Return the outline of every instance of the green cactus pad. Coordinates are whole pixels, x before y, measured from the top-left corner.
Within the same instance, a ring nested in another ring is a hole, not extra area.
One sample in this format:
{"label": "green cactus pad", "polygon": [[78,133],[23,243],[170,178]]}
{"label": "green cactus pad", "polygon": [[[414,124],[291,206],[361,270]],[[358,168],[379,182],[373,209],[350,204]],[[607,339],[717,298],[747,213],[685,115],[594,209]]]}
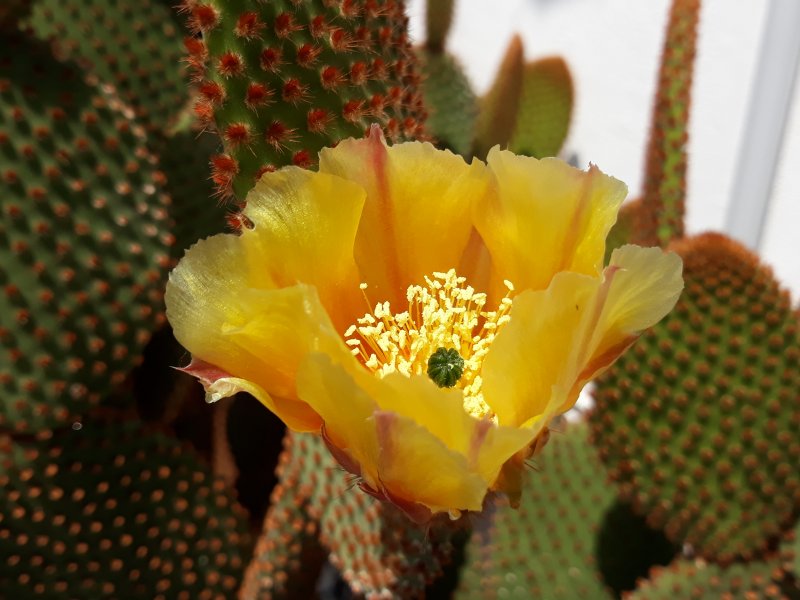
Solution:
{"label": "green cactus pad", "polygon": [[270,2],[187,0],[183,3],[191,27],[202,34],[202,39],[188,40],[189,60],[201,82],[197,113],[207,126],[215,125],[226,152],[214,158],[212,174],[222,198],[238,197],[242,201],[261,173],[289,164],[308,167],[315,164],[319,150],[346,138],[363,136],[371,123],[380,123],[389,141],[421,137],[424,114],[415,59],[407,40],[404,4],[393,0],[277,0]]}
{"label": "green cactus pad", "polygon": [[685,290],[673,312],[646,334],[597,382],[596,407],[590,418],[594,445],[627,499],[675,543],[689,543],[700,556],[724,563],[738,558],[751,559],[762,555],[789,525],[800,507],[800,475],[796,467],[800,458],[800,344],[796,312],[792,310],[789,297],[755,255],[737,243],[719,234],[707,234],[678,242],[672,247],[683,257]]}
{"label": "green cactus pad", "polygon": [[[625,507],[616,502],[616,490],[607,483],[605,473],[588,441],[588,427],[584,424],[570,425],[564,433],[554,433],[526,478],[519,509],[513,509],[506,504],[496,506],[482,522],[477,520],[459,585],[457,600],[493,598],[547,598],[551,600],[581,598],[603,599],[615,597],[609,585],[618,591],[632,588],[636,578],[644,575],[653,564],[667,564],[674,554],[674,548],[664,544],[663,537],[636,522]],[[624,539],[613,532],[621,527],[625,530]]]}
{"label": "green cactus pad", "polygon": [[449,31],[452,24],[455,5],[455,0],[427,0],[426,5],[426,41],[425,46],[430,52],[439,53],[443,52]]}
{"label": "green cactus pad", "polygon": [[259,559],[250,563],[243,584],[241,598],[268,598],[275,600],[301,598],[313,598],[322,566],[327,557],[327,553],[318,540],[318,524],[306,516],[307,505],[297,501],[290,492],[284,492],[280,498],[272,498],[273,504],[264,525],[264,531],[255,550],[255,555]]}
{"label": "green cactus pad", "polygon": [[126,377],[155,326],[162,321],[162,293],[172,241],[167,210],[169,198],[162,191],[163,178],[145,144],[144,134],[119,102],[82,83],[78,71],[59,63],[36,41],[8,33],[0,49],[0,266],[0,430],[39,432],[80,415]]}
{"label": "green cactus pad", "polygon": [[566,139],[570,124],[573,102],[573,86],[571,74],[565,61],[560,57],[551,57],[529,63],[524,67],[521,97],[514,131],[510,141],[509,148],[516,153],[538,158],[557,155]]}
{"label": "green cactus pad", "polygon": [[489,150],[497,144],[506,149],[513,134],[519,109],[523,83],[524,53],[521,38],[516,34],[510,42],[491,88],[480,102],[474,146],[474,154],[481,159],[485,158]]}
{"label": "green cactus pad", "polygon": [[613,250],[623,245],[632,243],[637,234],[637,229],[640,225],[639,221],[642,217],[642,200],[638,198],[624,203],[619,212],[615,223],[609,232],[606,241],[604,264],[608,264]]}
{"label": "green cactus pad", "polygon": [[474,136],[477,111],[477,100],[466,76],[457,60],[448,54],[434,54],[420,48],[417,53],[423,78],[421,86],[425,104],[429,112],[427,123],[427,129],[440,146],[465,156],[470,153]]}
{"label": "green cactus pad", "polygon": [[643,198],[644,212],[641,227],[637,229],[635,242],[650,245],[666,245],[670,240],[683,238],[686,186],[688,132],[698,23],[701,4],[700,0],[673,0],[663,50],[646,157]]}
{"label": "green cactus pad", "polygon": [[74,61],[80,68],[102,84],[115,86],[118,97],[132,107],[138,119],[147,127],[163,132],[177,115],[189,98],[188,75],[182,60],[184,56],[183,34],[179,19],[169,7],[156,0],[36,0],[28,23],[36,36],[53,43],[57,55]]}
{"label": "green cactus pad", "polygon": [[80,429],[61,431],[41,442],[20,442],[0,437],[0,557],[0,588],[6,598],[231,598],[239,584],[248,542],[244,511],[233,500],[221,481],[213,481],[208,468],[197,460],[190,448],[137,424],[86,420]]}
{"label": "green cactus pad", "polygon": [[775,577],[780,577],[780,565],[775,561],[734,564],[727,568],[699,561],[695,563],[683,560],[674,563],[668,567],[654,570],[649,580],[642,581],[640,587],[630,595],[626,596],[626,600],[698,600],[715,599],[738,600],[792,600],[775,581]]}
{"label": "green cactus pad", "polygon": [[[449,538],[453,528],[434,525],[427,530],[415,524],[397,510],[372,498],[357,488],[352,480],[333,459],[319,436],[289,433],[278,470],[279,483],[273,492],[273,504],[266,517],[264,533],[258,543],[253,561],[247,570],[243,587],[243,597],[295,598],[298,590],[306,589],[326,554],[356,594],[364,594],[370,597],[415,597],[421,595],[427,584],[441,574],[443,565],[452,550]],[[320,555],[320,543],[325,552]],[[303,562],[311,557],[310,564]]]}

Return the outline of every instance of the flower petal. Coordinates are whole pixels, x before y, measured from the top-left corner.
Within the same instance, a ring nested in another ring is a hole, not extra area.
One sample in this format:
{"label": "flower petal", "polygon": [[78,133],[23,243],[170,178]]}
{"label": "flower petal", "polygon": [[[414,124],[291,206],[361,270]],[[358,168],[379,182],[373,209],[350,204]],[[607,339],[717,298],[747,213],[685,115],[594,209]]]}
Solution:
{"label": "flower petal", "polygon": [[231,377],[218,379],[206,387],[207,400],[211,402],[235,395],[240,392],[245,392],[253,396],[263,404],[272,412],[277,415],[291,428],[297,431],[318,431],[321,423],[318,415],[303,402],[284,398],[275,398],[268,393],[260,386],[246,379]]}
{"label": "flower petal", "polygon": [[228,382],[215,385],[218,397],[252,385],[256,396],[294,430],[318,430],[321,421],[306,404],[296,400],[295,377],[299,361],[319,343],[320,336],[329,336],[335,330],[342,332],[361,312],[361,300],[353,251],[353,244],[366,192],[355,184],[330,175],[314,173],[291,167],[263,176],[249,195],[244,213],[253,224],[239,235],[223,234],[201,241],[191,248],[172,273],[166,291],[167,314],[178,340],[198,359],[231,374]]}
{"label": "flower petal", "polygon": [[523,292],[514,298],[510,322],[497,336],[483,366],[483,392],[501,424],[543,428],[552,416],[571,408],[584,384],[610,365],[638,336],[642,330],[656,323],[672,309],[682,289],[681,259],[673,253],[663,253],[660,249],[626,246],[612,253],[611,263],[601,279],[568,272],[557,274],[547,290]]}
{"label": "flower petal", "polygon": [[626,187],[622,182],[603,174],[594,165],[585,173],[555,158],[536,159],[493,148],[486,160],[497,181],[497,194],[478,197],[473,212],[475,224],[489,249],[496,272],[495,287],[499,287],[503,279],[511,280],[517,289],[545,289],[555,274],[563,270],[595,276],[602,268],[606,236],[616,219],[617,211],[626,194]]}
{"label": "flower petal", "polygon": [[466,413],[463,407],[463,393],[459,390],[438,388],[427,376],[414,376],[408,377],[398,374],[390,374],[380,380],[368,375],[357,383],[369,391],[382,410],[391,412],[410,419],[441,441],[448,449],[466,457],[471,470],[479,473],[487,486],[492,484],[503,464],[515,453],[532,441],[531,431],[497,426],[487,419],[477,419]]}
{"label": "flower petal", "polygon": [[338,461],[350,471],[362,477],[366,489],[401,506],[422,504],[435,513],[453,508],[464,510],[479,510],[486,492],[496,478],[504,462],[532,440],[530,432],[509,428],[499,428],[487,420],[478,420],[466,414],[461,407],[460,392],[441,390],[426,378],[392,375],[379,379],[365,371],[332,362],[329,355],[313,354],[301,368],[298,386],[300,397],[314,407],[324,421],[323,431]]}
{"label": "flower petal", "polygon": [[366,193],[359,185],[328,174],[318,173],[294,167],[288,167],[263,176],[248,195],[244,213],[254,224],[254,230],[244,230],[241,238],[249,272],[261,272],[273,283],[268,287],[288,287],[300,282],[315,285],[321,301],[337,328],[342,332],[358,317],[363,314],[363,300],[359,288],[359,278],[353,255],[354,243]]}
{"label": "flower petal", "polygon": [[380,447],[379,475],[381,487],[388,491],[392,497],[427,506],[434,512],[445,512],[451,509],[481,511],[488,485],[481,476],[470,470],[466,456],[450,450],[435,436],[412,420],[393,413],[381,411],[374,416]]}
{"label": "flower petal", "polygon": [[245,247],[236,235],[219,235],[196,243],[171,274],[166,291],[167,315],[178,341],[198,359],[210,364],[238,379],[248,380],[265,392],[258,397],[292,428],[300,430],[318,430],[319,420],[307,405],[296,400],[295,375],[298,363],[312,347],[325,329],[332,331],[332,325],[312,286],[302,285],[281,289],[266,289],[254,286],[269,285],[262,271],[254,271],[242,268],[246,263]]}
{"label": "flower petal", "polygon": [[[370,396],[356,384],[346,368],[332,361],[331,356],[316,352],[308,355],[299,369],[297,386],[299,397],[311,403],[324,422],[323,431],[327,443],[344,455],[333,452],[341,464],[360,477],[371,486],[376,486],[378,479],[379,448],[376,429],[371,417],[378,408]],[[343,461],[343,456],[354,465],[358,465],[358,471]]]}
{"label": "flower petal", "polygon": [[478,160],[467,166],[462,158],[447,151],[438,150],[428,143],[410,142],[387,147],[379,130],[372,130],[368,138],[344,140],[334,148],[322,150],[320,154],[320,172],[331,173],[358,183],[368,192],[356,240],[355,256],[364,281],[369,283],[371,298],[389,301],[393,307],[404,305],[407,286],[421,283],[424,276],[457,266],[472,231],[472,226],[469,208],[473,200],[484,193],[491,180],[485,165]]}

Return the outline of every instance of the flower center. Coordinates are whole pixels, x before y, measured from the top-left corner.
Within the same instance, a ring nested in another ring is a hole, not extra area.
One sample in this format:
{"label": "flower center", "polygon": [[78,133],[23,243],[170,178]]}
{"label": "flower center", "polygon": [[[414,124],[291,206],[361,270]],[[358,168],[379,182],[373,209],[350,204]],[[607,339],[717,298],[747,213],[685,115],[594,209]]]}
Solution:
{"label": "flower center", "polygon": [[463,374],[464,366],[464,361],[454,348],[447,348],[439,347],[431,356],[428,360],[427,373],[429,377],[440,387],[454,387]]}
{"label": "flower center", "polygon": [[[505,281],[508,292],[495,311],[485,311],[486,294],[477,292],[451,269],[445,273],[434,273],[432,278],[425,277],[425,285],[412,285],[407,290],[408,309],[394,314],[388,302],[378,303],[372,312],[360,318],[345,333],[345,339],[352,352],[372,372],[381,377],[389,373],[398,372],[407,376],[426,374],[440,387],[458,387],[463,391],[464,410],[476,417],[493,416],[491,409],[483,399],[481,372],[482,363],[497,333],[510,319],[512,283]],[[366,290],[368,285],[361,283],[361,289]]]}

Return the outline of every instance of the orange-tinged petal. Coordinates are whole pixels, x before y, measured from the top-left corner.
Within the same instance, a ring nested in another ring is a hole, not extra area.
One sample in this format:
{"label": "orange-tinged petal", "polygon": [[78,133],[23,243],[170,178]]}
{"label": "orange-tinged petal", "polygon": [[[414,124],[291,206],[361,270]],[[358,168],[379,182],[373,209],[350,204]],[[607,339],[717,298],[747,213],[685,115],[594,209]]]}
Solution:
{"label": "orange-tinged petal", "polygon": [[254,230],[244,230],[241,238],[249,272],[257,272],[273,283],[270,287],[287,287],[300,282],[315,285],[322,303],[339,331],[344,331],[363,311],[363,300],[358,286],[360,282],[353,255],[354,243],[366,193],[359,185],[328,174],[316,173],[295,167],[288,167],[263,176],[248,195],[244,214],[254,223]]}
{"label": "orange-tinged petal", "polygon": [[543,428],[551,417],[570,408],[574,403],[583,384],[609,366],[640,334],[641,330],[654,324],[672,309],[682,289],[680,257],[672,253],[664,253],[659,249],[627,246],[613,253],[611,263],[601,279],[570,272],[557,274],[547,290],[523,292],[514,298],[510,321],[498,335],[483,365],[483,391],[500,424]]}
{"label": "orange-tinged petal", "polygon": [[493,270],[491,257],[485,243],[476,229],[473,229],[470,238],[459,263],[456,270],[459,275],[464,276],[471,286],[486,293],[490,292]]}
{"label": "orange-tinged petal", "polygon": [[363,309],[352,248],[366,192],[357,185],[334,176],[290,168],[265,175],[248,196],[248,205],[244,212],[252,224],[239,235],[223,234],[199,242],[190,249],[171,275],[166,294],[167,314],[179,342],[197,358],[230,374],[236,383],[216,383],[217,395],[244,387],[245,380],[261,392],[253,393],[291,427],[300,430],[318,430],[321,421],[306,404],[297,400],[295,378],[298,364],[310,350],[318,346],[320,336],[345,329]]}
{"label": "orange-tinged petal", "polygon": [[234,377],[229,373],[216,366],[194,357],[190,364],[186,367],[177,369],[180,371],[196,377],[203,385],[206,391],[206,396],[209,402],[214,402],[241,392],[247,392],[257,398],[272,411],[287,415],[290,421],[305,429],[317,429],[319,425],[319,417],[305,403],[282,398],[277,403],[263,388],[249,381]]}
{"label": "orange-tinged petal", "polygon": [[[613,276],[604,305],[604,309],[589,346],[592,355],[584,365],[572,392],[577,395],[585,383],[598,375],[615,361],[618,356],[633,343],[641,332],[661,320],[675,305],[683,289],[682,261],[676,253],[665,253],[658,248],[643,248],[631,245],[626,245],[614,250],[609,261],[607,280]],[[574,402],[561,406],[560,411],[567,410]]]}
{"label": "orange-tinged petal", "polygon": [[473,437],[470,453],[470,462],[475,461],[475,468],[490,485],[494,486],[504,464],[516,454],[522,451],[530,445],[539,430],[533,427],[519,428],[493,424],[489,426],[484,426],[478,431],[483,437]]}
{"label": "orange-tinged petal", "polygon": [[292,427],[301,430],[318,429],[319,421],[314,412],[296,399],[295,376],[298,363],[315,344],[323,329],[332,330],[332,325],[312,286],[301,285],[280,289],[265,289],[250,286],[265,282],[260,273],[252,273],[240,267],[245,263],[244,247],[235,235],[219,235],[196,243],[172,273],[166,289],[167,314],[177,339],[196,358],[211,364],[239,379],[247,380],[265,391],[259,399]]}
{"label": "orange-tinged petal", "polygon": [[[303,365],[298,382],[300,397],[312,404],[325,422],[324,428],[329,441],[359,466],[358,472],[367,488],[380,495],[388,491],[394,501],[405,503],[422,503],[435,511],[451,508],[479,510],[488,486],[481,476],[470,471],[466,456],[453,451],[428,431],[408,418],[382,409],[378,404],[356,381],[358,373],[349,372],[340,364],[335,364],[324,354],[312,354]],[[381,385],[382,381],[368,374],[366,380]]]}
{"label": "orange-tinged petal", "polygon": [[347,368],[343,368],[341,364],[334,363],[329,355],[315,352],[308,355],[298,371],[298,396],[311,404],[324,421],[324,432],[328,443],[347,456],[348,460],[359,466],[357,470],[347,465],[344,460],[339,459],[347,469],[360,476],[371,486],[376,486],[378,481],[379,448],[375,426],[371,418],[378,407],[370,396],[355,383]]}
{"label": "orange-tinged petal", "polygon": [[275,398],[260,386],[248,380],[234,377],[218,379],[206,387],[207,398],[211,401],[216,401],[220,399],[232,396],[240,392],[247,392],[261,402],[265,407],[278,416],[291,428],[298,431],[318,431],[321,423],[318,415],[304,402],[282,398]]}
{"label": "orange-tinged petal", "polygon": [[328,355],[313,354],[301,368],[298,386],[300,397],[312,406],[323,418],[325,435],[339,461],[352,472],[361,476],[367,488],[403,506],[412,503],[424,504],[432,513],[449,509],[478,510],[484,496],[507,459],[531,442],[530,431],[495,426],[491,421],[474,419],[462,410],[460,392],[440,389],[425,378],[391,374],[382,379],[344,363],[334,364]]}
{"label": "orange-tinged petal", "polygon": [[412,420],[437,438],[449,449],[467,458],[470,468],[480,474],[488,486],[492,484],[504,462],[511,456],[531,442],[532,438],[530,431],[504,427],[498,427],[488,420],[479,420],[466,413],[463,407],[463,395],[461,390],[438,388],[427,376],[414,376],[408,377],[398,374],[390,374],[382,379],[377,379],[370,375],[358,378],[358,383],[368,390],[382,410],[392,412]]}
{"label": "orange-tinged petal", "polygon": [[367,191],[367,197],[357,235],[355,255],[364,281],[369,283],[369,294],[372,301],[388,301],[395,307],[404,305],[407,286],[421,283],[424,276],[457,266],[472,231],[470,211],[471,202],[485,192],[492,180],[483,162],[476,161],[468,166],[461,157],[446,151],[437,150],[429,143],[410,142],[387,147],[379,130],[373,130],[368,138],[344,140],[334,148],[322,150],[320,154],[320,172],[333,174],[358,183]]}
{"label": "orange-tinged petal", "polygon": [[487,162],[496,179],[496,193],[478,197],[473,212],[475,223],[489,250],[496,273],[494,293],[504,278],[512,281],[516,289],[545,289],[556,274],[563,270],[595,276],[602,270],[606,236],[616,219],[617,211],[626,194],[626,187],[622,182],[603,174],[594,165],[585,173],[555,158],[536,159],[520,156],[495,148],[490,151]]}
{"label": "orange-tinged petal", "polygon": [[480,511],[488,486],[480,475],[470,470],[466,456],[450,450],[432,434],[412,420],[393,413],[379,412],[374,417],[380,446],[379,483],[394,498],[425,505],[435,512],[444,512],[452,509]]}

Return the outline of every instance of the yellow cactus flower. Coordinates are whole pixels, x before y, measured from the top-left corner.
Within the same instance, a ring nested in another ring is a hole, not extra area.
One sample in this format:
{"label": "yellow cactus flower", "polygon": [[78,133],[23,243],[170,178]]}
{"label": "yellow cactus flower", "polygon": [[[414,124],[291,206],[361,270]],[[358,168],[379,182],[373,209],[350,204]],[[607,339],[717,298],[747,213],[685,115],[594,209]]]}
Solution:
{"label": "yellow cactus flower", "polygon": [[295,430],[320,433],[341,465],[356,476],[362,489],[403,509],[414,521],[425,522],[436,514],[480,510],[489,489],[517,495],[524,462],[546,439],[549,421],[573,406],[583,385],[610,365],[645,330],[671,311],[683,287],[680,258],[656,248],[621,247],[603,268],[606,237],[626,192],[625,185],[592,167],[585,173],[555,159],[537,160],[494,149],[486,161],[468,164],[460,157],[426,143],[387,144],[375,128],[365,140],[349,139],[321,153],[318,173],[291,167],[264,175],[247,197],[243,232],[213,236],[194,245],[172,273],[166,292],[167,314],[178,340],[193,354],[188,370],[204,382],[209,402],[246,390]]}

